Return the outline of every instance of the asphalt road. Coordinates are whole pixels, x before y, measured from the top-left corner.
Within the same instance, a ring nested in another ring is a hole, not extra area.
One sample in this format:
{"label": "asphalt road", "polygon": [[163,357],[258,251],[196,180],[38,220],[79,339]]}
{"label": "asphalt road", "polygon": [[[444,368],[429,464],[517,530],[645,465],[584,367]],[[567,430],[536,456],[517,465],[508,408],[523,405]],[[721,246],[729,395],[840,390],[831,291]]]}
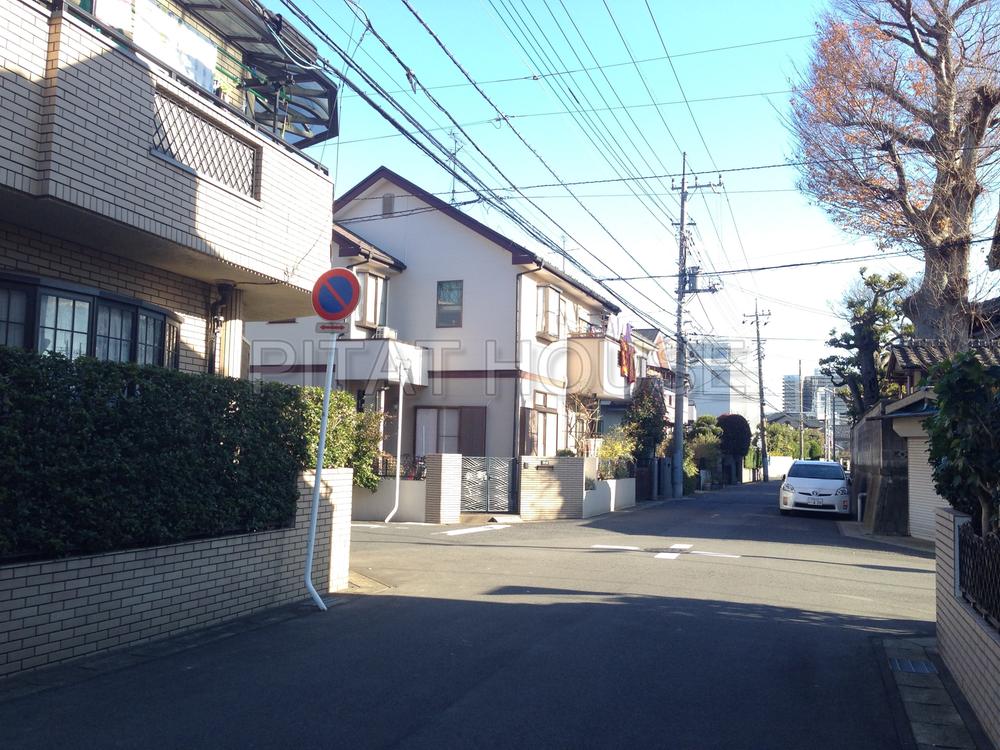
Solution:
{"label": "asphalt road", "polygon": [[0,748],[452,748],[900,748],[874,638],[933,634],[933,559],[928,555],[841,536],[833,519],[778,515],[775,483],[725,491],[585,521],[522,524],[469,532],[470,527],[355,526],[351,567],[390,586],[382,593],[344,597],[326,613],[312,612],[121,669],[83,676],[65,685],[0,703]]}

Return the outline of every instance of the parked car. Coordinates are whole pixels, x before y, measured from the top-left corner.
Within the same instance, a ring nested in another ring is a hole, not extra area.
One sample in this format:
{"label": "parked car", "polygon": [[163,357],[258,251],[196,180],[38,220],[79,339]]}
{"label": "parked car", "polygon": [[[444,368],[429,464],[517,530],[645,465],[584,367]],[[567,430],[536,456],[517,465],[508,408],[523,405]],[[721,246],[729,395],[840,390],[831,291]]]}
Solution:
{"label": "parked car", "polygon": [[796,460],[783,478],[779,493],[779,509],[782,515],[786,515],[793,510],[846,514],[850,514],[849,480],[840,463],[831,461],[814,461]]}

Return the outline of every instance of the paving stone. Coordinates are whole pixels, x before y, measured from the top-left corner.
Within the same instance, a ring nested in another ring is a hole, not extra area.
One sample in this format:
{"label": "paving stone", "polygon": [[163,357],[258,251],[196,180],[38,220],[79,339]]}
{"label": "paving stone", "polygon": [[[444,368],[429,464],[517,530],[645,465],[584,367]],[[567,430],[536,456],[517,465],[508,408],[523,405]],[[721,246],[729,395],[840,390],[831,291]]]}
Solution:
{"label": "paving stone", "polygon": [[904,702],[912,702],[936,705],[951,706],[952,702],[950,697],[946,690],[942,688],[921,688],[904,685],[898,685],[901,696]]}
{"label": "paving stone", "polygon": [[936,705],[910,702],[904,702],[904,707],[911,722],[955,726],[965,726],[961,716],[953,706]]}
{"label": "paving stone", "polygon": [[919,673],[894,672],[893,674],[897,685],[924,688],[943,688],[940,678],[935,674]]}

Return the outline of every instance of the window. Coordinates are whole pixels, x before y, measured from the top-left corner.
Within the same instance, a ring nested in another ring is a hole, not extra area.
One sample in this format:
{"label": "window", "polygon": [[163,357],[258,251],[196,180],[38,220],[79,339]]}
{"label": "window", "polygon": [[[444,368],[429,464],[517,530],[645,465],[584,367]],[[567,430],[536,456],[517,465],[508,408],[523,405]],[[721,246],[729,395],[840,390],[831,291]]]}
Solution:
{"label": "window", "polygon": [[164,321],[162,317],[154,316],[144,313],[139,313],[138,318],[137,353],[137,363],[147,365],[160,364],[163,360],[165,347],[164,330]]}
{"label": "window", "polygon": [[540,392],[534,392],[534,409],[526,409],[524,429],[525,433],[522,439],[522,451],[524,455],[555,456],[560,447],[565,447],[565,439],[560,440],[558,406],[558,401],[556,395]]}
{"label": "window", "polygon": [[391,216],[394,212],[395,195],[392,193],[387,193],[382,196],[382,211],[381,209],[382,216]]}
{"label": "window", "polygon": [[554,287],[548,286],[538,287],[537,328],[538,335],[554,339],[560,338],[562,333],[562,323],[565,313],[565,304],[560,291]]}
{"label": "window", "polygon": [[99,359],[120,362],[127,362],[132,360],[132,327],[133,311],[127,308],[103,304],[99,304],[97,310],[97,319],[94,356]]}
{"label": "window", "polygon": [[358,276],[361,288],[362,303],[359,307],[359,315],[358,324],[367,327],[385,326],[387,318],[387,304],[386,293],[388,280],[380,276],[367,272],[358,272]]}
{"label": "window", "polygon": [[417,407],[415,419],[415,455],[424,456],[435,453],[460,453],[464,455],[478,456],[485,455],[486,408],[481,406],[465,406],[461,407]]}
{"label": "window", "polygon": [[143,302],[127,300],[110,293],[87,289],[56,280],[23,279],[0,274],[0,345],[33,348],[40,352],[58,353],[71,358],[88,355],[104,361],[129,362],[178,368],[180,347],[179,321]]}
{"label": "window", "polygon": [[0,288],[0,346],[23,347],[27,322],[27,293],[23,290],[11,288],[10,289]]}
{"label": "window", "polygon": [[43,293],[40,302],[40,324],[38,334],[38,351],[58,353],[71,358],[87,355],[91,303],[87,300],[47,293]]}
{"label": "window", "polygon": [[437,286],[436,317],[436,324],[437,328],[462,327],[463,281],[459,280],[451,280],[449,281],[438,281]]}

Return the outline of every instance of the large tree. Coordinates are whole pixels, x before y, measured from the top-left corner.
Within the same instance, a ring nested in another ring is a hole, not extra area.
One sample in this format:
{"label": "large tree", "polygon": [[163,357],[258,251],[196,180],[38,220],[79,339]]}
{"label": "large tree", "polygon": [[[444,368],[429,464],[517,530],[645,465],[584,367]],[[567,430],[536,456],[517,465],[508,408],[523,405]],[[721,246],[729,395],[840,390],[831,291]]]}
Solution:
{"label": "large tree", "polygon": [[830,347],[845,350],[848,354],[826,357],[820,361],[821,371],[833,378],[834,385],[846,390],[846,399],[853,418],[858,419],[882,398],[889,395],[890,386],[885,377],[889,343],[911,332],[911,326],[905,322],[902,310],[903,292],[908,284],[906,277],[898,272],[884,276],[869,272],[862,266],[859,279],[844,296],[842,313],[849,330],[838,333],[834,328],[826,345]]}
{"label": "large tree", "polygon": [[[922,252],[926,266],[921,285],[905,302],[918,337],[941,339],[960,349],[968,337],[970,315],[968,262],[978,198],[996,186],[996,155],[1000,143],[995,116],[1000,100],[1000,4],[992,0],[836,0],[833,10],[822,18],[811,64],[793,95],[791,121],[802,176],[800,187],[819,202],[839,225],[889,246]],[[991,270],[1000,264],[1000,253],[990,255]]]}

